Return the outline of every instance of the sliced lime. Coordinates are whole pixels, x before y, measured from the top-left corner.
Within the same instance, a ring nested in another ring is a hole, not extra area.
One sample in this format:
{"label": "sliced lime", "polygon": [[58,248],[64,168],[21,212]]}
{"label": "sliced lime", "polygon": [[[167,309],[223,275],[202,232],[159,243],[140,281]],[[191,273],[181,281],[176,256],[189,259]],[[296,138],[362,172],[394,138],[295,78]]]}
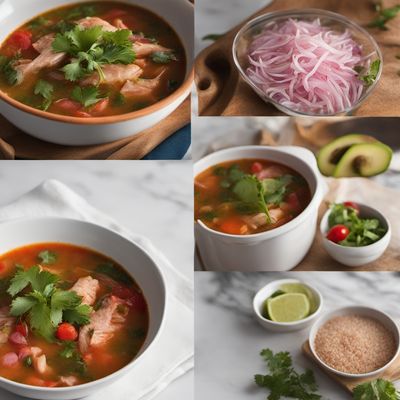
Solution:
{"label": "sliced lime", "polygon": [[278,322],[292,322],[301,320],[307,317],[310,313],[310,303],[308,298],[305,294],[299,293],[287,293],[274,298],[267,299],[267,306],[269,318],[273,321]]}
{"label": "sliced lime", "polygon": [[283,284],[280,286],[280,290],[285,293],[298,293],[305,294],[307,297],[310,303],[310,314],[314,313],[317,309],[318,307],[318,303],[316,298],[312,291],[306,286],[301,283],[286,283],[288,284]]}

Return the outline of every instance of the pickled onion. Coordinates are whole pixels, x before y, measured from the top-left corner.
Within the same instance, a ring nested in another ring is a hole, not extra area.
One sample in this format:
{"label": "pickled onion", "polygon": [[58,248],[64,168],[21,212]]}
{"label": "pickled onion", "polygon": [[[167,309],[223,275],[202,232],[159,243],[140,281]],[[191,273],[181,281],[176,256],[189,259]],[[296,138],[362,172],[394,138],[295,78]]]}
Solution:
{"label": "pickled onion", "polygon": [[319,115],[340,113],[356,104],[363,94],[364,84],[358,77],[355,67],[369,68],[370,56],[362,56],[362,46],[355,41],[348,30],[341,32],[334,31],[330,28],[322,26],[319,19],[310,22],[289,19],[282,22],[277,22],[270,24],[259,34],[254,37],[251,43],[248,56],[249,64],[246,73],[250,80],[269,98],[293,111]]}

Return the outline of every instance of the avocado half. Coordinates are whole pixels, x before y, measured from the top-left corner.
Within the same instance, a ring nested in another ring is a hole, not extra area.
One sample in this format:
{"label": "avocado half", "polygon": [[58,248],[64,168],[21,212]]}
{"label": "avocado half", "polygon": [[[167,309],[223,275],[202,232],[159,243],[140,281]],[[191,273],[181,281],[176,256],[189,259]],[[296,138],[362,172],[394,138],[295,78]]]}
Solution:
{"label": "avocado half", "polygon": [[380,142],[373,143],[368,143],[356,144],[350,147],[344,154],[335,168],[333,174],[333,176],[337,178],[344,177],[353,177],[357,176],[368,177],[380,174],[386,171],[390,164],[392,157],[392,151],[390,147]]}
{"label": "avocado half", "polygon": [[322,148],[319,152],[317,156],[317,161],[319,169],[322,174],[326,176],[333,176],[335,170],[339,162],[344,155],[351,146],[355,144],[362,143],[370,143],[377,142],[377,140],[371,136],[360,134],[349,134],[338,138],[334,140]]}

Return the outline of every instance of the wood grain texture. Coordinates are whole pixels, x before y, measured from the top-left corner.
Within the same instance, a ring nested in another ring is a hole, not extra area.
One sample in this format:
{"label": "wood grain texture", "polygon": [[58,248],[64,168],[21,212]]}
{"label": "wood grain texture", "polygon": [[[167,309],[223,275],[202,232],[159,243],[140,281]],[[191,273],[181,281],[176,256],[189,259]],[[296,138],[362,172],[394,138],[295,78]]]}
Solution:
{"label": "wood grain texture", "polygon": [[312,353],[310,348],[309,341],[308,341],[303,344],[302,349],[303,354],[322,370],[325,373],[329,376],[347,391],[347,392],[352,393],[353,388],[359,385],[367,382],[372,379],[381,378],[392,382],[396,380],[400,379],[400,357],[398,357],[390,367],[381,374],[375,377],[367,379],[363,378],[351,379],[339,376],[327,370],[321,366]]}
{"label": "wood grain texture", "polygon": [[[195,66],[196,72],[195,79],[198,91],[199,105],[199,114],[203,116],[222,115],[239,116],[270,116],[285,115],[273,106],[264,102],[253,91],[241,78],[234,64],[232,53],[232,45],[234,37],[241,27],[248,21],[259,15],[274,11],[291,9],[316,8],[337,12],[364,26],[376,17],[373,2],[369,0],[350,1],[346,0],[275,0],[272,4],[260,10],[227,33],[213,44],[201,52],[197,58]],[[390,29],[384,32],[377,29],[368,29],[379,44],[384,55],[384,72],[380,81],[371,96],[353,113],[357,116],[400,116],[399,102],[400,98],[399,78],[397,73],[400,68],[400,63],[396,56],[400,51],[400,16],[386,24]],[[397,4],[398,0],[383,0],[383,6],[388,7]]]}
{"label": "wood grain texture", "polygon": [[20,130],[0,115],[0,159],[12,159],[16,158],[27,159],[35,159],[56,160],[69,159],[73,160],[94,159],[141,159],[161,143],[178,130],[190,123],[190,98],[188,98],[176,111],[155,126],[144,131],[132,137],[105,144],[90,146],[64,146],[45,142],[30,136]]}

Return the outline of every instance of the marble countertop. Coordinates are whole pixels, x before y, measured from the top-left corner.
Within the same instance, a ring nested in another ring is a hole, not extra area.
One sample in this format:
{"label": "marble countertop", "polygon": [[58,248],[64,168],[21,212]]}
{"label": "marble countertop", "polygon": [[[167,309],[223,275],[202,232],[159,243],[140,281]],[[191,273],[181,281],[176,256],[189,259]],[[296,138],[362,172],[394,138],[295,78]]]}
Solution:
{"label": "marble countertop", "polygon": [[400,275],[389,273],[340,273],[334,272],[314,273],[253,273],[225,273],[205,272],[196,274],[195,300],[196,318],[195,326],[196,334],[196,396],[210,400],[225,398],[232,400],[249,400],[266,399],[267,391],[253,385],[253,374],[264,373],[265,369],[259,353],[263,348],[270,348],[274,351],[289,351],[292,355],[296,369],[313,368],[322,396],[331,400],[341,400],[350,399],[349,395],[301,354],[301,346],[308,336],[308,330],[283,334],[271,333],[260,326],[253,316],[252,299],[257,290],[272,280],[287,278],[303,279],[320,290],[324,299],[324,312],[347,305],[361,304],[378,308],[390,314],[394,318],[400,321],[400,310],[398,306]]}
{"label": "marble countertop", "polygon": [[[74,161],[44,161],[40,162],[20,161],[16,162],[0,161],[0,207],[10,202],[39,184],[47,178],[55,178],[66,184],[93,205],[116,220],[122,225],[149,238],[168,258],[177,269],[191,280],[193,275],[192,203],[192,165],[190,161]],[[157,400],[174,400],[178,398],[193,399],[193,372],[190,372],[170,385],[167,389],[157,396]],[[6,400],[16,400],[20,397],[7,394]],[[4,398],[6,392],[0,392],[0,399]]]}

